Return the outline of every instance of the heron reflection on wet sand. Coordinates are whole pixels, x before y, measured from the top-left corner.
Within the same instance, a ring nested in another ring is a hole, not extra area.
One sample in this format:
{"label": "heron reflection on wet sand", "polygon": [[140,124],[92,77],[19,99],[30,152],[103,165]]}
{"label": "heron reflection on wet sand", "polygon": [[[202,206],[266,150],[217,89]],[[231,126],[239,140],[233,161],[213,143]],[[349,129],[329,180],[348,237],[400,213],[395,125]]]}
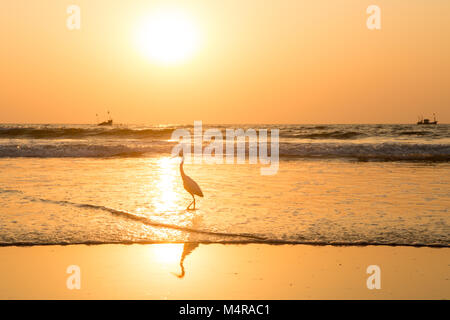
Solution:
{"label": "heron reflection on wet sand", "polygon": [[199,246],[199,243],[185,243],[183,247],[183,251],[180,259],[180,263],[179,264],[181,269],[181,273],[179,274],[172,273],[176,276],[181,279],[182,278],[185,276],[184,260],[193,250]]}

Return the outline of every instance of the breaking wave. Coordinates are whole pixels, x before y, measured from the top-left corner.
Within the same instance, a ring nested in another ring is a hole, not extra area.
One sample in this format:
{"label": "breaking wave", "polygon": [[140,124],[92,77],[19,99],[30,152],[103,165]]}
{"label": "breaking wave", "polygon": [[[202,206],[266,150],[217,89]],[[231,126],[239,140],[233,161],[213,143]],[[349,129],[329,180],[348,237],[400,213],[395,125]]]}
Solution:
{"label": "breaking wave", "polygon": [[[366,239],[343,241],[334,241],[326,240],[308,239],[301,235],[295,236],[290,239],[280,238],[274,238],[273,235],[245,233],[240,233],[224,232],[160,222],[152,220],[151,217],[147,217],[139,214],[95,204],[77,203],[69,201],[53,200],[40,198],[36,198],[24,195],[21,191],[13,190],[4,190],[0,189],[0,194],[5,192],[22,194],[25,199],[33,202],[37,201],[64,206],[70,206],[83,209],[105,211],[119,218],[132,220],[155,228],[163,228],[192,233],[200,234],[206,236],[201,240],[195,242],[210,243],[254,243],[277,244],[298,244],[321,245],[356,246],[378,245],[391,246],[437,247],[445,248],[450,247],[447,243],[438,241],[434,242],[417,242],[384,240]],[[45,237],[37,241],[0,241],[0,246],[22,246],[45,245],[96,244],[105,244],[114,243],[118,244],[149,243],[156,243],[161,242],[156,239],[142,240],[125,240],[111,241],[99,239],[82,241],[78,240],[74,241],[72,240],[62,241]],[[211,236],[214,238],[207,238]]]}
{"label": "breaking wave", "polygon": [[169,137],[174,129],[170,128],[141,129],[121,128],[110,128],[106,129],[102,128],[72,128],[58,127],[54,128],[26,127],[17,127],[7,128],[9,127],[0,128],[0,138],[17,138],[40,139],[68,139],[103,138],[109,138],[113,137],[129,139],[137,139],[160,138]]}
{"label": "breaking wave", "polygon": [[[407,125],[360,125],[244,125],[240,126],[232,125],[203,126],[203,130],[210,128],[218,128],[224,136],[226,128],[259,129],[279,129],[280,137],[279,153],[281,158],[338,158],[362,160],[391,161],[450,161],[450,125],[425,126]],[[32,157],[39,158],[98,158],[121,157],[140,157],[169,154],[175,143],[170,141],[172,133],[175,129],[186,129],[192,133],[193,126],[127,126],[99,127],[92,125],[0,125],[0,158]]]}
{"label": "breaking wave", "polygon": [[[399,161],[405,160],[418,161],[450,161],[450,144],[421,144],[399,143],[330,143],[323,142],[311,143],[294,142],[290,143],[280,143],[279,158],[338,158],[362,160]],[[141,144],[114,144],[110,145],[83,143],[36,144],[12,144],[0,145],[0,158],[16,158],[20,157],[41,158],[98,158],[121,157],[139,157],[165,155],[169,155],[174,144],[166,141]]]}

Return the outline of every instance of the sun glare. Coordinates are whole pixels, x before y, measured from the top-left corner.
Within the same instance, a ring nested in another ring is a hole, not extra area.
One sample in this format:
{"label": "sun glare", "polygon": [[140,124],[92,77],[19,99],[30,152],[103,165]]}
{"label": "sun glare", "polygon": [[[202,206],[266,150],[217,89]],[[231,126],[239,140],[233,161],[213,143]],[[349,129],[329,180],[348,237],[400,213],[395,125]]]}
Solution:
{"label": "sun glare", "polygon": [[157,182],[157,188],[161,191],[160,197],[155,197],[153,202],[156,212],[165,212],[172,211],[177,209],[177,200],[179,199],[180,195],[176,192],[175,187],[177,183],[178,176],[178,166],[173,163],[170,158],[161,158],[158,162],[158,168],[159,178]]}
{"label": "sun glare", "polygon": [[171,9],[161,9],[144,19],[138,27],[136,40],[140,51],[147,57],[156,62],[164,64],[173,64],[183,62],[192,56],[198,48],[199,44],[199,35],[198,30],[190,17],[180,10]]}
{"label": "sun glare", "polygon": [[151,247],[151,252],[158,262],[163,263],[175,263],[179,262],[180,259],[182,254],[183,248],[183,244],[155,244],[155,245]]}

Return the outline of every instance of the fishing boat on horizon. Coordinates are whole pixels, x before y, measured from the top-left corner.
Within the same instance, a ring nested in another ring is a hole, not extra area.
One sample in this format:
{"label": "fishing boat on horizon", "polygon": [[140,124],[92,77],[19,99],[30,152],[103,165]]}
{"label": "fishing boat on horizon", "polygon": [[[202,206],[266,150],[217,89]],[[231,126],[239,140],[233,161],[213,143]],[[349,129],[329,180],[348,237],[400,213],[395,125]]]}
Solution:
{"label": "fishing boat on horizon", "polygon": [[98,114],[96,115],[97,117],[97,125],[100,126],[112,126],[113,124],[113,120],[110,114],[110,111],[107,112],[108,116],[108,119],[105,121],[98,123]]}
{"label": "fishing boat on horizon", "polygon": [[430,121],[430,119],[425,118],[424,120],[423,116],[420,117],[419,115],[419,121],[418,119],[417,125],[435,125],[439,122],[436,119],[436,117],[434,113],[433,112],[434,121]]}

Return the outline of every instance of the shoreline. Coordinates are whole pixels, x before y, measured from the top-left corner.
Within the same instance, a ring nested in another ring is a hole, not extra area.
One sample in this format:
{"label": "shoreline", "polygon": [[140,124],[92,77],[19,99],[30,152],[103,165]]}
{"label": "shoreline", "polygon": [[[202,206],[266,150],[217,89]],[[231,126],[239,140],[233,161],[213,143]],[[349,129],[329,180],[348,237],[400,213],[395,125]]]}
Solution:
{"label": "shoreline", "polygon": [[135,245],[182,244],[213,245],[215,244],[220,245],[250,245],[254,244],[259,245],[267,245],[274,246],[291,245],[295,246],[300,245],[324,247],[324,246],[339,247],[394,247],[417,248],[426,248],[441,249],[450,248],[450,245],[430,244],[394,244],[372,243],[343,243],[309,242],[285,241],[278,241],[199,241],[176,241],[172,242],[164,241],[154,241],[106,242],[91,242],[69,243],[38,243],[34,244],[26,243],[22,243],[6,244],[0,243],[0,248],[11,247],[44,247],[59,246],[63,247],[72,246],[91,246],[114,245],[125,245],[123,246]]}
{"label": "shoreline", "polygon": [[[279,244],[275,245],[258,243],[246,244],[161,243],[155,244],[57,245],[33,246],[14,246],[0,247],[2,258],[0,262],[0,299],[234,299],[450,299],[450,250],[442,248],[395,246],[332,246]],[[371,265],[378,265],[381,271],[381,289],[368,290],[366,269]],[[72,265],[79,266],[81,271],[81,290],[69,290],[66,286],[68,275],[67,268]]]}

